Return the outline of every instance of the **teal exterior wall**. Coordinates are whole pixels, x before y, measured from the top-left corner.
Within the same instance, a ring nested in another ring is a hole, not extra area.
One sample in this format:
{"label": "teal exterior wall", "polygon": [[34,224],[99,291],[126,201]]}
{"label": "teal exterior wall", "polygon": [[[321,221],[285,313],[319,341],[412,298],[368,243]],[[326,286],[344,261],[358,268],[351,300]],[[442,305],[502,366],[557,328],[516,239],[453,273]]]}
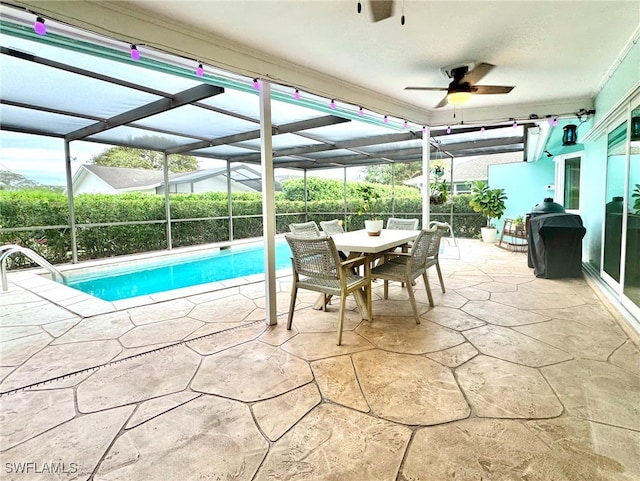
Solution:
{"label": "teal exterior wall", "polygon": [[[531,211],[534,206],[542,201],[546,197],[553,197],[555,192],[545,189],[549,185],[554,185],[555,165],[551,158],[545,157],[537,162],[523,162],[508,164],[493,165],[489,167],[488,182],[491,188],[503,188],[508,198],[506,202],[506,209],[504,217],[509,218],[524,216]],[[498,221],[495,226],[501,229],[503,221]]]}

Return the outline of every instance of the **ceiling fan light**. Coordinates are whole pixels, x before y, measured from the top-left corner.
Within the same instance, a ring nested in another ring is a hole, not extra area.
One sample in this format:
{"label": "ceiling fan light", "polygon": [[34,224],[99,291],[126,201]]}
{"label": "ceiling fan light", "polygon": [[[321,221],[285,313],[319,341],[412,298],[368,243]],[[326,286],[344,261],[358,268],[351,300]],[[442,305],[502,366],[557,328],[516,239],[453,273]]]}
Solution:
{"label": "ceiling fan light", "polygon": [[469,92],[462,91],[460,92],[453,92],[448,94],[447,97],[448,102],[452,104],[459,104],[463,103],[467,101],[471,98],[472,94]]}

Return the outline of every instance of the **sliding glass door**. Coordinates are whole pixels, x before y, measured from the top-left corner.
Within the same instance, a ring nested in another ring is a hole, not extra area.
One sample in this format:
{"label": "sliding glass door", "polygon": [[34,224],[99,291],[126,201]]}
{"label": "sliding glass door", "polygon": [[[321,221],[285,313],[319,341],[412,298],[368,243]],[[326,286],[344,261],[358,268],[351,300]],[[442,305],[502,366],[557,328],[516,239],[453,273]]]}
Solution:
{"label": "sliding glass door", "polygon": [[640,306],[640,104],[636,104],[631,114],[629,151],[628,200],[626,211],[625,261],[624,266],[624,279],[623,290],[624,296],[636,306]]}

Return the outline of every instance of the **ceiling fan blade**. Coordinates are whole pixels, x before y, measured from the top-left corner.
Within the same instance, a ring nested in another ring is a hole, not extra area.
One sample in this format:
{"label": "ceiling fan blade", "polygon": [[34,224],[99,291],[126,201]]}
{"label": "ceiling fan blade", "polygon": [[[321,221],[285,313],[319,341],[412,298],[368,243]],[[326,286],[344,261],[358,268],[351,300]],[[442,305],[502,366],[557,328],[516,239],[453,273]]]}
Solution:
{"label": "ceiling fan blade", "polygon": [[447,105],[448,104],[448,100],[446,94],[442,99],[434,108],[441,108]]}
{"label": "ceiling fan blade", "polygon": [[394,0],[371,0],[369,1],[371,13],[373,18],[373,23],[391,17],[393,14]]}
{"label": "ceiling fan blade", "polygon": [[446,91],[449,90],[445,87],[446,88],[436,87],[427,87],[411,86],[407,86],[409,87],[405,87],[405,90],[409,90],[428,91]]}
{"label": "ceiling fan blade", "polygon": [[466,73],[462,78],[461,82],[466,82],[472,85],[476,83],[493,69],[495,65],[487,63],[479,63],[474,69]]}
{"label": "ceiling fan blade", "polygon": [[514,87],[512,86],[473,86],[473,94],[506,94],[512,91]]}

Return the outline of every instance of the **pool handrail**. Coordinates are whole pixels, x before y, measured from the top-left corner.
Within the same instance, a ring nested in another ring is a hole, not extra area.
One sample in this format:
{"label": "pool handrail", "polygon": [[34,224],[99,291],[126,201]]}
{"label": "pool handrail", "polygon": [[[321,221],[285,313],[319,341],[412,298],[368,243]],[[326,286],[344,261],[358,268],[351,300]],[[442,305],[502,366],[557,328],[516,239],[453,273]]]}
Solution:
{"label": "pool handrail", "polygon": [[54,280],[58,277],[63,283],[65,279],[64,275],[45,259],[33,250],[20,246],[12,244],[9,244],[0,246],[0,253],[3,253],[0,257],[0,271],[2,279],[2,291],[8,291],[7,270],[7,258],[14,253],[20,253],[51,273]]}

